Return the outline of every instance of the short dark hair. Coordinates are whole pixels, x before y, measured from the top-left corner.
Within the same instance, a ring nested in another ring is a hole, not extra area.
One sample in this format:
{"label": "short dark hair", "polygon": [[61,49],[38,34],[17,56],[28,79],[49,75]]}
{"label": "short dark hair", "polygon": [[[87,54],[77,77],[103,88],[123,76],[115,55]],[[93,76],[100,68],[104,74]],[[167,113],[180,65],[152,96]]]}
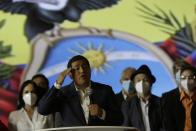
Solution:
{"label": "short dark hair", "polygon": [[37,74],[33,76],[32,79],[33,80],[39,77],[42,77],[45,81],[47,85],[48,88],[49,86],[49,82],[45,75],[41,74]]}
{"label": "short dark hair", "polygon": [[85,57],[81,55],[77,55],[77,56],[72,57],[69,61],[67,65],[67,68],[70,68],[73,62],[80,60],[84,60],[86,64],[90,67],[89,61],[88,61],[86,57],[85,59]]}
{"label": "short dark hair", "polygon": [[191,70],[193,73],[195,77],[196,75],[196,68],[194,66],[188,65],[190,66],[184,66],[181,70],[181,74],[186,70]]}
{"label": "short dark hair", "polygon": [[35,82],[32,81],[32,80],[28,80],[24,82],[21,87],[19,92],[18,103],[17,109],[22,109],[20,108],[24,107],[25,104],[23,98],[23,91],[25,87],[29,84],[32,84],[34,86],[35,90],[35,92],[38,98],[36,104],[36,106],[40,98],[39,97],[38,93],[38,89],[35,83]]}
{"label": "short dark hair", "polygon": [[175,61],[173,65],[173,72],[175,75],[176,71],[176,66],[178,66],[182,68],[187,67],[185,66],[190,66],[190,64],[186,61],[184,59],[180,59],[180,60]]}

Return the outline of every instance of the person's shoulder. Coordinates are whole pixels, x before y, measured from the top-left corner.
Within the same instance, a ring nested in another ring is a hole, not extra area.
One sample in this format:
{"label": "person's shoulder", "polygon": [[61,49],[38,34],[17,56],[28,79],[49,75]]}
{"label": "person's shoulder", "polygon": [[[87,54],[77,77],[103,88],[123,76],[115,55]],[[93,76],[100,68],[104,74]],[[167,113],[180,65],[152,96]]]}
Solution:
{"label": "person's shoulder", "polygon": [[74,89],[75,87],[73,82],[72,82],[69,84],[61,87],[60,92],[68,91]]}
{"label": "person's shoulder", "polygon": [[136,103],[140,100],[139,99],[137,95],[135,95],[130,98],[124,101],[123,102],[122,104],[124,108],[131,108],[135,107]]}
{"label": "person's shoulder", "polygon": [[173,89],[167,92],[163,93],[162,97],[163,96],[172,95],[172,94],[179,93],[179,89],[178,88],[174,88],[176,89]]}
{"label": "person's shoulder", "polygon": [[122,95],[122,91],[119,92],[114,95],[117,97],[121,97]]}
{"label": "person's shoulder", "polygon": [[138,101],[139,99],[136,93],[135,95],[130,98],[129,98],[125,101],[130,104],[130,103],[134,103]]}
{"label": "person's shoulder", "polygon": [[91,86],[95,87],[95,88],[99,87],[97,88],[104,89],[112,89],[112,87],[108,85],[101,83],[95,82],[91,82]]}
{"label": "person's shoulder", "polygon": [[177,97],[175,96],[179,95],[179,90],[180,89],[176,88],[174,89],[163,94],[162,93],[162,97],[163,101],[165,99],[167,99],[171,97]]}
{"label": "person's shoulder", "polygon": [[23,108],[16,110],[11,112],[10,115],[19,114],[21,114],[23,112],[22,109]]}
{"label": "person's shoulder", "polygon": [[9,117],[9,119],[17,119],[18,117],[22,116],[23,111],[21,110],[23,109],[18,109],[20,110],[17,110],[10,112]]}
{"label": "person's shoulder", "polygon": [[151,98],[152,98],[156,100],[160,100],[160,97],[155,95],[151,94]]}
{"label": "person's shoulder", "polygon": [[151,97],[151,99],[150,100],[154,103],[160,104],[161,98],[152,94]]}

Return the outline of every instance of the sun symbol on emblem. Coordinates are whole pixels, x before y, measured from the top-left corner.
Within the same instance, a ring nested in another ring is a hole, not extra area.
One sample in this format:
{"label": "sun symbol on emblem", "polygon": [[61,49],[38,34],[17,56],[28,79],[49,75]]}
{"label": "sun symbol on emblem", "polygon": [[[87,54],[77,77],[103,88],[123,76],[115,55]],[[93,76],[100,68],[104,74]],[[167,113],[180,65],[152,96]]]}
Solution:
{"label": "sun symbol on emblem", "polygon": [[99,71],[104,72],[102,73],[106,73],[106,69],[105,71],[104,66],[106,66],[112,68],[112,67],[107,61],[107,54],[111,53],[113,50],[113,48],[104,52],[103,50],[104,46],[104,44],[100,44],[98,48],[99,49],[95,49],[93,46],[93,44],[91,41],[88,45],[88,48],[81,44],[82,43],[77,43],[78,47],[84,51],[82,53],[77,50],[71,49],[69,50],[72,52],[78,55],[81,55],[87,58],[90,64],[91,68],[95,70],[95,74]]}

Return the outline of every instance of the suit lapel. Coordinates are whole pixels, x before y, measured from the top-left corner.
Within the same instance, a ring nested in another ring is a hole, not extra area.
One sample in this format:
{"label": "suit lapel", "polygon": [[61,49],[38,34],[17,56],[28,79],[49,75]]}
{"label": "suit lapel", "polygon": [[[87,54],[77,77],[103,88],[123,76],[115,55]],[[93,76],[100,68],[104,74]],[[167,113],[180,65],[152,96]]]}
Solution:
{"label": "suit lapel", "polygon": [[141,109],[140,100],[137,95],[136,97],[136,105],[138,112],[139,119],[138,117],[141,127],[141,131],[145,131],[143,119],[142,114],[143,114]]}
{"label": "suit lapel", "polygon": [[[150,96],[150,98],[149,98],[149,109],[148,108],[149,124],[150,124],[150,127],[152,131],[154,126],[155,127],[155,125],[153,125],[153,123],[156,123],[156,121],[155,122],[153,121],[153,113],[157,113],[155,112],[156,107],[155,106],[156,106],[153,100],[155,99],[153,95]],[[158,117],[158,116],[157,116]],[[158,122],[158,121],[157,122]]]}
{"label": "suit lapel", "polygon": [[[93,82],[91,80],[91,87],[93,91],[93,92],[90,96],[90,104],[98,104],[97,101],[96,96],[97,98],[96,94],[97,95],[96,91],[97,93],[96,87],[95,87]],[[88,125],[94,125],[94,124],[96,117],[92,117],[90,114],[90,111],[89,114]]]}
{"label": "suit lapel", "polygon": [[93,104],[97,104],[97,100],[96,102],[97,98],[96,100],[97,95],[96,97],[97,93],[96,87],[95,87],[93,82],[91,80],[91,87],[93,91],[93,92],[90,97],[90,103]]}
{"label": "suit lapel", "polygon": [[71,91],[69,92],[74,92],[70,94],[70,99],[71,103],[70,101],[71,108],[73,111],[73,112],[78,119],[79,120],[80,120],[83,125],[86,125],[86,121],[84,115],[83,110],[81,106],[80,99],[78,94],[73,83],[71,85]]}

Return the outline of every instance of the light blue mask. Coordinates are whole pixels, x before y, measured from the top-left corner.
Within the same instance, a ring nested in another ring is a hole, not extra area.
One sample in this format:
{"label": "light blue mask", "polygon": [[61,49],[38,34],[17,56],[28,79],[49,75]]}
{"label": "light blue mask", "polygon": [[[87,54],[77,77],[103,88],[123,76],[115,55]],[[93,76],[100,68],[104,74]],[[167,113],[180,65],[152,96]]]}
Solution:
{"label": "light blue mask", "polygon": [[181,70],[179,70],[176,74],[176,80],[177,84],[180,84],[180,78]]}
{"label": "light blue mask", "polygon": [[122,84],[123,89],[128,93],[131,93],[135,91],[135,89],[133,83],[129,80],[124,80]]}

